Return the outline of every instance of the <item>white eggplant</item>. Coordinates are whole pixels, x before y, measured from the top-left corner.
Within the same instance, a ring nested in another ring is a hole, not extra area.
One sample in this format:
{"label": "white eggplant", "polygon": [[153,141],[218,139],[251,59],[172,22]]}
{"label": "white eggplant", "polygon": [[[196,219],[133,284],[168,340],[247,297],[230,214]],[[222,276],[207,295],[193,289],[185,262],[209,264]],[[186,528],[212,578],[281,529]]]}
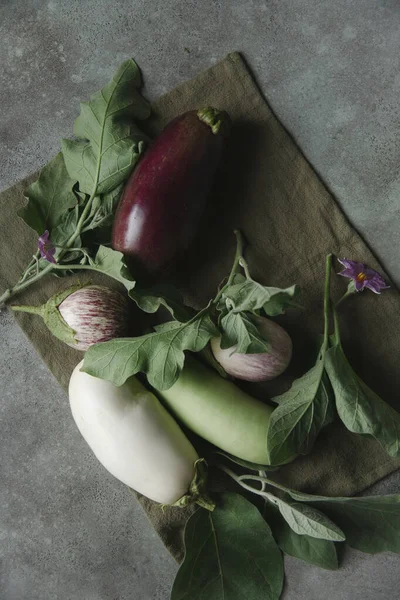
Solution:
{"label": "white eggplant", "polygon": [[110,382],[93,377],[81,371],[82,361],[75,369],[71,377],[69,387],[69,398],[73,417],[82,435],[100,462],[111,474],[134,490],[161,504],[172,504],[185,505],[200,498],[191,497],[191,489],[197,493],[199,482],[199,466],[203,467],[197,453],[176,422],[155,396],[133,377],[120,387],[116,387]]}

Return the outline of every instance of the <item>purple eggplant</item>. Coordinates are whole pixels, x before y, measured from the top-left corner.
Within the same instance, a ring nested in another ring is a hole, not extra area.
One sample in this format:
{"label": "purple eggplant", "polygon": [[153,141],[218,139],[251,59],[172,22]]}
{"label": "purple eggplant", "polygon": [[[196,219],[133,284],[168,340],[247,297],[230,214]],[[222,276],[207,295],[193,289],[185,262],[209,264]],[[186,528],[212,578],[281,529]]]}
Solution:
{"label": "purple eggplant", "polygon": [[134,274],[143,273],[153,276],[164,275],[181,257],[195,236],[224,146],[224,140],[230,128],[230,119],[227,113],[210,108],[185,112],[170,122],[148,150],[126,184],[117,209],[113,227],[112,247],[122,252]]}

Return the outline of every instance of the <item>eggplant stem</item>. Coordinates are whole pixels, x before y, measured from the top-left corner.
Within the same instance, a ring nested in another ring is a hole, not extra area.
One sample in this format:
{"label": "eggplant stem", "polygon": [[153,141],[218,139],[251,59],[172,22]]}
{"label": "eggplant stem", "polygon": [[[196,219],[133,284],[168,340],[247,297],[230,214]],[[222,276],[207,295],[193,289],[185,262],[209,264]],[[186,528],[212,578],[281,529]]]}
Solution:
{"label": "eggplant stem", "polygon": [[10,309],[16,312],[23,312],[33,314],[43,315],[43,311],[44,307],[42,306],[38,306],[18,305],[13,305],[9,307]]}

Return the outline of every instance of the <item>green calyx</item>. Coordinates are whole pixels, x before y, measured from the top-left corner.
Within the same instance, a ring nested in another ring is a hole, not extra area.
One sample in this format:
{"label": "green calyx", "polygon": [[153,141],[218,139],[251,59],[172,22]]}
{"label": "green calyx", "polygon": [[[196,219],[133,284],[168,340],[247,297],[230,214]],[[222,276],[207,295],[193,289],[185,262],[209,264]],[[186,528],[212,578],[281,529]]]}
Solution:
{"label": "green calyx", "polygon": [[189,488],[188,493],[183,496],[170,506],[184,508],[194,503],[210,511],[213,511],[216,505],[214,501],[206,494],[207,474],[207,464],[204,458],[196,460],[195,465],[195,474]]}
{"label": "green calyx", "polygon": [[87,285],[87,283],[83,284],[78,284],[67,289],[53,296],[44,304],[40,306],[10,306],[11,309],[16,312],[23,312],[40,315],[48,328],[53,335],[62,341],[68,344],[77,344],[76,335],[76,331],[69,326],[63,318],[58,308],[59,306],[68,296]]}
{"label": "green calyx", "polygon": [[231,120],[227,112],[223,111],[210,107],[206,107],[197,111],[197,115],[200,120],[210,127],[213,134],[219,134],[223,136],[227,136],[229,134],[231,126]]}

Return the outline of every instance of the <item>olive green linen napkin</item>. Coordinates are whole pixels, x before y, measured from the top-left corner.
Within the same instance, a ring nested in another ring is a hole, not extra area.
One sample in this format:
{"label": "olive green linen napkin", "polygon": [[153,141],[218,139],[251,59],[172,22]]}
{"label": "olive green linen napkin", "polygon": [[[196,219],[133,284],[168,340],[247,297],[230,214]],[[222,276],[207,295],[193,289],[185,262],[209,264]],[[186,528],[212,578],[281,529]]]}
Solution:
{"label": "olive green linen napkin", "polygon": [[[232,117],[234,126],[200,233],[181,273],[182,287],[188,299],[198,307],[213,296],[217,286],[229,270],[234,254],[233,228],[241,228],[249,242],[248,259],[254,277],[265,284],[285,287],[297,282],[302,288],[304,311],[290,311],[280,320],[294,339],[294,359],[289,374],[268,385],[247,388],[262,399],[286,389],[290,380],[308,367],[313,345],[322,330],[322,301],[325,257],[327,253],[362,261],[381,271],[381,267],[363,241],[347,220],[333,198],[263,98],[239,54],[233,53],[211,68],[162,97],[154,105],[154,114],[148,125],[149,132],[155,134],[174,116],[186,110],[211,105],[227,110]],[[349,300],[341,311],[344,345],[353,364],[367,383],[395,408],[400,409],[400,294],[393,288],[377,296],[367,291]],[[326,495],[349,495],[357,493],[400,466],[400,462],[388,458],[377,443],[350,434],[338,423],[322,433],[311,455],[299,458],[276,476],[291,486]],[[23,191],[37,173],[0,194],[0,291],[13,284],[35,249],[36,237],[16,215],[17,209],[24,204]],[[51,336],[38,318],[20,312],[15,318],[60,383],[66,389],[71,371],[81,358],[81,354],[69,348]],[[153,525],[172,554],[179,560],[182,556],[182,527],[190,509],[161,509],[149,500],[139,498]],[[67,281],[49,277],[19,296],[15,303],[39,304],[62,287],[67,287]],[[68,282],[105,279],[88,273],[69,278]],[[334,294],[344,290],[346,282],[338,276],[334,283]]]}

